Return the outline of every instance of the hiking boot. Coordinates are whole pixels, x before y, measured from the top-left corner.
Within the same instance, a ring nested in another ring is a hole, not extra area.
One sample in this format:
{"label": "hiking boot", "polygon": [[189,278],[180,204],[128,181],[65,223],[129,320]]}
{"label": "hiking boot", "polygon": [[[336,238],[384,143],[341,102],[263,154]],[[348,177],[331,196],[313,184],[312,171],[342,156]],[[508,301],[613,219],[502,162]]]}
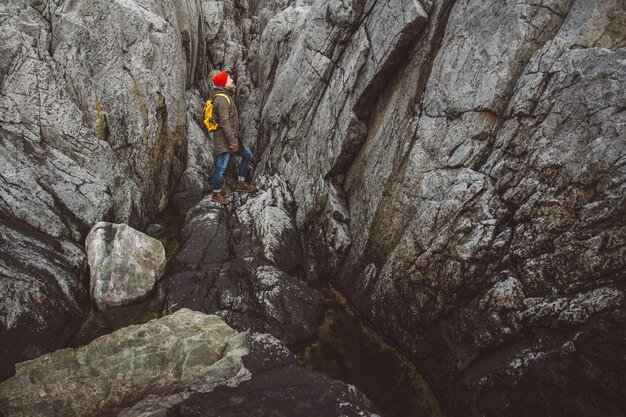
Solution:
{"label": "hiking boot", "polygon": [[235,184],[235,188],[234,188],[236,192],[244,192],[248,193],[253,192],[257,190],[256,186],[243,182],[238,182]]}
{"label": "hiking boot", "polygon": [[212,195],[212,196],[211,200],[225,206],[226,205],[230,204],[231,200],[219,193],[215,193],[215,191]]}

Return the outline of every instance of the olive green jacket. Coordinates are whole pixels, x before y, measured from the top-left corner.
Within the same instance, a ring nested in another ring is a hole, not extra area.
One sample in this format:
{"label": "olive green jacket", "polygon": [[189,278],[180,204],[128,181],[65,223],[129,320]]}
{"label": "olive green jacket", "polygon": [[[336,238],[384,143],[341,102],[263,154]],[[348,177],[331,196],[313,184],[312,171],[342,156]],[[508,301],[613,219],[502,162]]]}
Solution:
{"label": "olive green jacket", "polygon": [[[239,146],[239,123],[238,114],[234,97],[234,91],[228,89],[223,87],[215,87],[211,93],[213,100],[213,114],[218,126],[217,130],[213,132],[214,153],[217,155],[228,152],[235,152],[237,149],[228,148],[230,144]],[[220,95],[214,96],[218,93],[225,93],[230,99],[230,105],[226,98]]]}

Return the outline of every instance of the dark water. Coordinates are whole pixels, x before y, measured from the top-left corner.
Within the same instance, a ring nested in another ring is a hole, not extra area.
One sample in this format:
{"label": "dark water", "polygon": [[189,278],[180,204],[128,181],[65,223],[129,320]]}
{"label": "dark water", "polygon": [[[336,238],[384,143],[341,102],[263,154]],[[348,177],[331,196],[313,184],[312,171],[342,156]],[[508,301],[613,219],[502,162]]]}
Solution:
{"label": "dark water", "polygon": [[342,381],[355,385],[376,405],[383,417],[445,417],[432,390],[413,364],[399,352],[391,347],[377,334],[368,327],[350,310],[344,297],[330,285],[326,284],[320,291],[325,299],[326,308],[324,321],[319,328],[319,339],[296,353],[303,365]]}

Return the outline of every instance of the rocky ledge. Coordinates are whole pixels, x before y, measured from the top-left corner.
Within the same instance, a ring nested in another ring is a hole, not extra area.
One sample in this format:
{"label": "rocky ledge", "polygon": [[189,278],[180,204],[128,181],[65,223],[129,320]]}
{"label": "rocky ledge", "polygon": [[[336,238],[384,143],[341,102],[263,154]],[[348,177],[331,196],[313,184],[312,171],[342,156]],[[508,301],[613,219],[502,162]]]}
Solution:
{"label": "rocky ledge", "polygon": [[187,213],[185,224],[182,230],[182,246],[176,258],[178,273],[164,278],[162,287],[166,295],[166,310],[170,312],[185,308],[219,315],[232,326],[241,330],[249,329],[269,333],[292,345],[314,338],[322,315],[322,301],[320,296],[304,282],[296,277],[301,268],[301,250],[292,215],[288,208],[289,191],[278,181],[274,181],[268,191],[261,191],[254,195],[236,196],[236,203],[226,209],[210,200],[210,196],[204,198]]}
{"label": "rocky ledge", "polygon": [[129,326],[102,337],[79,349],[63,349],[17,365],[16,375],[0,384],[0,412],[6,416],[103,416],[115,414],[121,416],[213,416],[246,417],[251,415],[274,416],[280,411],[288,415],[296,410],[298,416],[377,416],[368,400],[352,387],[301,367],[283,343],[269,335],[241,333],[234,330],[217,317],[182,309],[171,315],[140,325]]}

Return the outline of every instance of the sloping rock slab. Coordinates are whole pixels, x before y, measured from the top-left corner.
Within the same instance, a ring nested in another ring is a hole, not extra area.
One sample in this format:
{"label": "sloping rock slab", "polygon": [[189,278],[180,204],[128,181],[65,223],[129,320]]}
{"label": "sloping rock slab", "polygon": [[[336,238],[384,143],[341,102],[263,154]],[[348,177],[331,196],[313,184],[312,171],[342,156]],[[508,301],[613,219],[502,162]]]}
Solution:
{"label": "sloping rock slab", "polygon": [[18,220],[6,216],[0,211],[0,381],[14,374],[14,364],[37,357],[46,352],[66,346],[79,326],[88,302],[87,292],[81,280],[84,273],[85,257],[79,246],[67,240],[58,240]]}
{"label": "sloping rock slab", "polygon": [[[313,290],[280,267],[297,265],[298,260],[285,260],[275,263],[269,258],[278,259],[267,255],[268,249],[264,246],[251,216],[245,212],[247,207],[252,205],[252,199],[243,204],[235,211],[231,208],[224,209],[216,203],[212,203],[209,196],[189,211],[182,233],[183,237],[182,248],[176,257],[180,272],[163,280],[163,288],[166,295],[166,309],[171,312],[181,308],[187,308],[217,315],[221,317],[230,325],[239,330],[251,330],[270,334],[292,345],[311,339],[315,334],[322,315],[322,298]],[[297,246],[297,241],[289,241],[292,246]]]}
{"label": "sloping rock slab", "polygon": [[257,417],[284,416],[313,417],[357,417],[377,417],[376,411],[367,398],[362,395],[354,386],[333,380],[325,375],[303,368],[281,342],[268,335],[252,334],[248,339],[251,352],[243,359],[245,367],[252,372],[252,378],[233,388],[220,387],[211,392],[195,394],[168,411],[167,417],[247,417],[253,415]]}
{"label": "sloping rock slab", "polygon": [[17,374],[0,385],[0,414],[7,416],[93,416],[110,415],[151,395],[170,395],[192,389],[203,391],[225,383],[232,385],[250,376],[240,362],[240,357],[246,354],[244,334],[239,334],[217,317],[183,309],[174,314],[140,325],[130,326],[100,338],[79,349],[63,349],[17,365]]}

